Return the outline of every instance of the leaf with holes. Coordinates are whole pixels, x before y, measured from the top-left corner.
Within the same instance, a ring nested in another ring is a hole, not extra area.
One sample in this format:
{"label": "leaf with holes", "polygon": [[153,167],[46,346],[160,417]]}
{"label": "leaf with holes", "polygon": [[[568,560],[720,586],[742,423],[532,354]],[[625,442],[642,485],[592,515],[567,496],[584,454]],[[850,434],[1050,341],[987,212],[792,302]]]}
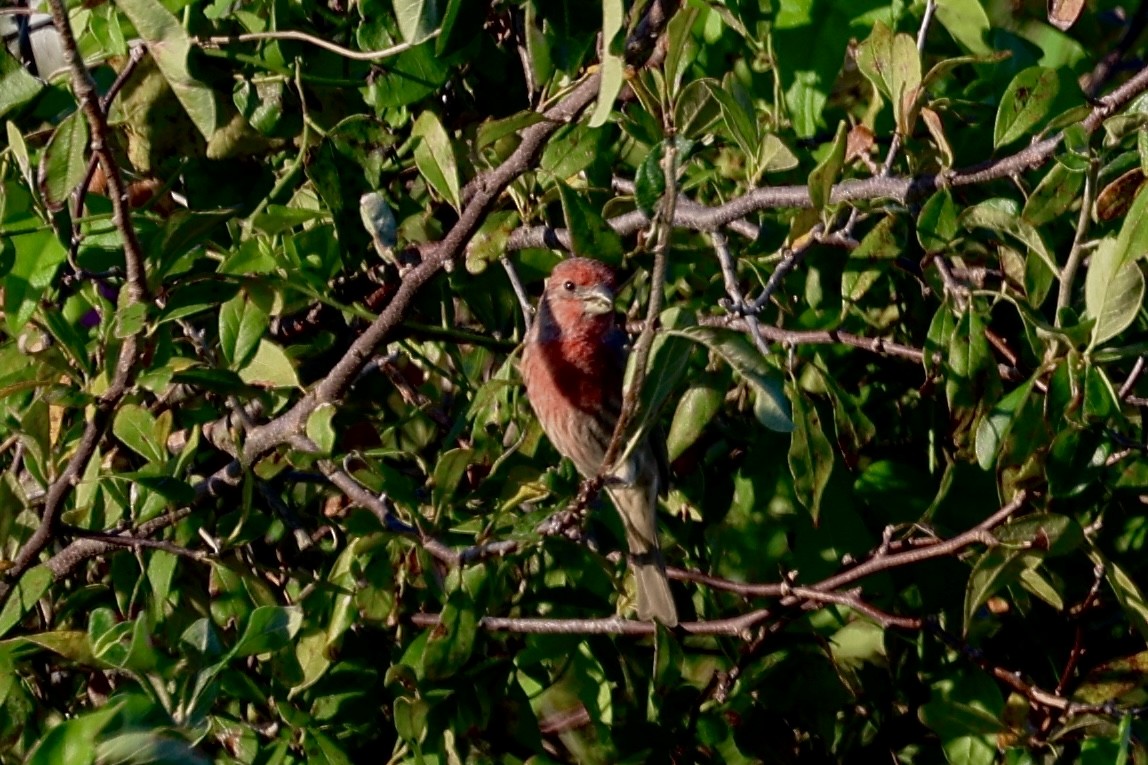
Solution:
{"label": "leaf with holes", "polygon": [[994,131],[994,147],[1005,146],[1023,136],[1046,117],[1059,90],[1059,81],[1055,70],[1034,66],[1022,71],[1011,81],[1002,97],[997,113]]}

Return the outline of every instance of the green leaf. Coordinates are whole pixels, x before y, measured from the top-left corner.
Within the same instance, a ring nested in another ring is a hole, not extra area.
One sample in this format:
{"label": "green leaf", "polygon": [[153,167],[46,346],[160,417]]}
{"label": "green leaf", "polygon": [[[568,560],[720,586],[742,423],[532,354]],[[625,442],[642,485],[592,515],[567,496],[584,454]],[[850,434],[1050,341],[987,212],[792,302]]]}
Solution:
{"label": "green leaf", "polygon": [[990,30],[990,21],[980,0],[938,0],[936,13],[937,19],[960,45],[969,52],[979,56],[991,55],[993,52],[986,38]]}
{"label": "green leaf", "polygon": [[1148,678],[1148,652],[1143,651],[1135,654],[1114,659],[1093,668],[1074,694],[1074,699],[1091,704],[1101,704],[1118,699],[1136,691],[1141,691]]}
{"label": "green leaf", "polygon": [[910,134],[912,127],[911,118],[918,95],[922,76],[920,58],[914,39],[905,33],[894,34],[883,22],[877,21],[869,36],[857,49],[856,60],[859,69],[892,104],[897,128],[902,135]]}
{"label": "green leaf", "polygon": [[931,321],[926,337],[924,349],[924,365],[926,373],[933,378],[939,374],[956,328],[956,320],[949,305],[946,301],[938,308]]}
{"label": "green leaf", "polygon": [[1114,256],[1117,264],[1115,268],[1118,273],[1126,262],[1141,259],[1148,251],[1148,193],[1138,193],[1125,217],[1116,241]]}
{"label": "green leaf", "polygon": [[40,170],[40,185],[46,203],[50,209],[57,210],[64,208],[71,193],[85,178],[87,167],[88,124],[82,112],[77,110],[62,121],[53,132],[41,157]]}
{"label": "green leaf", "polygon": [[760,353],[740,333],[713,327],[701,327],[695,326],[677,330],[666,330],[666,334],[679,335],[705,346],[728,364],[752,386],[756,395],[755,415],[766,428],[779,432],[792,432],[794,424],[791,418],[790,406],[776,372],[766,364]]}
{"label": "green leaf", "polygon": [[781,138],[771,133],[762,137],[756,161],[757,169],[752,178],[755,182],[762,174],[792,170],[799,165],[799,160]]}
{"label": "green leaf", "polygon": [[46,565],[38,565],[30,569],[16,582],[0,614],[0,636],[4,635],[20,622],[24,615],[34,607],[39,599],[47,592],[54,580],[51,571]]}
{"label": "green leaf", "polygon": [[237,371],[240,379],[249,385],[270,388],[299,387],[299,381],[292,361],[280,346],[268,339],[260,339],[257,349],[247,364]]}
{"label": "green leaf", "polygon": [[1056,162],[1050,168],[1035,190],[1030,194],[1024,206],[1022,217],[1033,226],[1044,226],[1063,217],[1078,200],[1085,176],[1084,172],[1072,172],[1062,164]]}
{"label": "green leaf", "polygon": [[798,498],[810,513],[814,526],[818,523],[821,511],[821,501],[832,473],[834,458],[832,446],[824,432],[816,406],[805,398],[799,390],[794,390],[792,397],[793,419],[794,427],[788,457],[788,462],[794,483],[794,490]]}
{"label": "green leaf", "polygon": [[694,385],[687,389],[679,400],[673,416],[666,443],[669,460],[673,461],[694,444],[704,431],[706,426],[720,410],[724,396],[722,392],[716,388],[703,385]]}
{"label": "green leaf", "polygon": [[216,105],[212,89],[192,77],[188,69],[188,59],[191,46],[190,38],[178,19],[157,0],[117,0],[116,7],[127,15],[141,37],[148,45],[148,52],[196,127],[205,138],[210,140],[216,131],[217,122]]}
{"label": "green leaf", "polygon": [[573,253],[580,255],[588,255],[611,265],[620,265],[624,251],[622,239],[607,223],[600,212],[592,207],[583,197],[563,182],[558,182],[558,189],[566,222],[570,235]]}
{"label": "green leaf", "polygon": [[404,42],[413,45],[423,42],[434,32],[439,23],[439,0],[393,0],[393,6],[400,33]]}
{"label": "green leaf", "polygon": [[983,322],[975,306],[968,306],[956,323],[948,348],[945,389],[951,408],[974,405],[979,402],[979,396],[983,389],[980,381],[985,375],[995,373],[995,366],[984,331]]}
{"label": "green leaf", "polygon": [[1088,553],[1094,563],[1103,567],[1106,580],[1125,615],[1140,634],[1142,639],[1148,640],[1148,602],[1136,582],[1116,563],[1107,559],[1095,548]]}
{"label": "green leaf", "polygon": [[506,255],[506,245],[508,238],[520,222],[519,214],[512,210],[494,211],[487,216],[485,221],[466,246],[465,260],[468,273],[481,274],[489,264],[497,261]]}
{"label": "green leaf", "polygon": [[[686,71],[698,53],[699,45],[693,34],[693,27],[699,15],[699,8],[692,6],[683,6],[675,14],[667,26],[667,45],[663,71],[666,82],[668,98],[675,103],[675,112],[680,105],[679,97],[683,92],[681,84]],[[676,121],[675,126],[681,135],[685,135],[683,123]]]}
{"label": "green leaf", "polygon": [[539,163],[540,168],[560,181],[566,181],[586,169],[605,148],[608,135],[608,128],[591,128],[583,123],[576,123],[570,127],[558,131],[547,144]]}
{"label": "green leaf", "polygon": [[481,149],[488,147],[505,138],[516,135],[527,128],[544,120],[544,117],[534,110],[528,110],[500,119],[486,120],[479,125],[477,131],[476,148]]}
{"label": "green leaf", "polygon": [[428,680],[442,680],[452,677],[464,666],[474,650],[474,640],[478,635],[479,619],[474,610],[474,604],[463,585],[459,585],[450,595],[442,610],[441,619],[427,638],[426,648],[422,653],[422,664]]}
{"label": "green leaf", "polygon": [[1050,495],[1055,498],[1065,498],[1075,496],[1086,490],[1096,478],[1097,473],[1108,455],[1094,432],[1073,427],[1067,427],[1056,435],[1050,447],[1047,462],[1047,472]]}
{"label": "green leaf", "polygon": [[1000,400],[980,422],[976,432],[975,447],[977,462],[984,471],[992,470],[996,464],[998,455],[1013,425],[1015,415],[1020,411],[1031,392],[1035,380],[1030,379]]}
{"label": "green leaf", "polygon": [[1025,244],[1031,252],[1037,255],[1054,274],[1059,273],[1059,268],[1036,228],[1022,218],[1016,204],[1012,200],[1001,198],[994,198],[978,204],[963,211],[960,217],[961,222],[968,230],[979,227],[1010,235]]}
{"label": "green leaf", "polygon": [[435,53],[439,56],[449,56],[463,49],[473,39],[482,26],[485,18],[485,8],[480,4],[473,3],[468,0],[447,0],[445,9],[442,14],[441,33],[435,43]]}
{"label": "green leaf", "polygon": [[332,425],[333,418],[336,412],[336,407],[329,403],[324,403],[315,408],[307,420],[305,431],[308,438],[319,447],[320,453],[329,455],[333,452],[337,435]]}
{"label": "green leaf", "polygon": [[1017,74],[1007,87],[998,108],[994,130],[994,148],[1004,146],[1023,136],[1047,116],[1059,89],[1059,81],[1055,70],[1035,66],[1024,70]]}
{"label": "green leaf", "polygon": [[284,87],[282,82],[260,82],[256,84],[248,79],[237,83],[233,92],[233,102],[246,121],[262,135],[273,136],[283,115],[283,103]]}
{"label": "green leaf", "polygon": [[926,252],[933,253],[944,251],[955,238],[959,230],[959,212],[949,190],[945,188],[933,194],[921,208],[917,222],[917,234],[919,243]]}
{"label": "green leaf", "polygon": [[841,293],[844,303],[856,303],[860,301],[888,266],[889,262],[901,254],[903,246],[895,231],[899,221],[893,216],[888,216],[883,218],[867,233],[858,247],[851,253],[842,276]]}
{"label": "green leaf", "polygon": [[847,467],[854,468],[862,449],[877,437],[876,427],[873,422],[865,413],[857,397],[847,392],[839,381],[816,365],[810,366],[820,380],[832,402],[836,440],[839,452],[844,456]]}
{"label": "green leaf", "polygon": [[845,122],[840,122],[833,144],[825,158],[810,173],[808,178],[809,192],[812,203],[812,208],[816,211],[821,211],[828,205],[832,188],[839,176],[844,163],[847,140],[847,131]]}
{"label": "green leaf", "polygon": [[966,55],[939,61],[931,67],[922,79],[922,88],[928,89],[948,75],[958,66],[980,63],[995,63],[1011,57],[1007,50],[979,55]]}
{"label": "green leaf", "polygon": [[663,151],[663,143],[659,142],[656,146],[652,148],[639,166],[635,176],[635,201],[639,209],[648,216],[653,216],[656,207],[666,191],[665,174],[662,165]]}
{"label": "green leaf", "polygon": [[155,763],[162,765],[209,765],[210,760],[196,751],[188,742],[170,735],[148,731],[133,731],[116,734],[101,741],[95,747],[97,761],[104,765],[144,765]]}
{"label": "green leaf", "polygon": [[414,699],[400,696],[396,698],[393,707],[395,726],[395,732],[405,741],[415,746],[425,738],[427,731],[427,717],[430,711],[429,705],[423,699]]}
{"label": "green leaf", "polygon": [[750,157],[757,156],[760,139],[759,129],[756,122],[737,99],[715,79],[704,79],[698,81],[704,84],[712,98],[718,103],[726,129],[745,154]]}
{"label": "green leaf", "polygon": [[603,25],[602,30],[602,53],[601,57],[599,91],[597,103],[588,123],[591,128],[600,127],[606,123],[613,108],[613,104],[624,83],[624,64],[617,38],[621,33],[624,17],[624,0],[602,0]]}
{"label": "green leaf", "polygon": [[964,614],[964,629],[967,633],[977,610],[996,592],[1018,580],[1025,568],[1036,568],[1046,556],[1064,555],[1078,547],[1084,539],[1083,531],[1075,520],[1067,516],[1051,514],[1040,514],[1012,521],[992,532],[998,543],[985,552],[974,567],[967,586]]}
{"label": "green leaf", "polygon": [[[17,58],[10,53],[6,45],[0,47],[0,117],[33,99],[44,86],[42,82],[30,74]],[[10,129],[13,123],[9,123]]]}
{"label": "green leaf", "polygon": [[95,762],[95,752],[93,742],[98,740],[99,734],[119,715],[124,701],[115,701],[100,709],[86,713],[58,724],[50,730],[36,745],[26,760],[26,765],[86,765]]}
{"label": "green leaf", "polygon": [[422,139],[415,145],[414,156],[417,167],[430,186],[442,197],[457,210],[460,206],[461,195],[458,168],[453,146],[449,136],[436,115],[430,111],[424,111],[415,122],[411,132],[412,137]]}
{"label": "green leaf", "polygon": [[1126,260],[1120,265],[1117,241],[1109,238],[1102,240],[1091,259],[1085,282],[1085,305],[1089,316],[1095,319],[1089,348],[1097,347],[1124,331],[1136,318],[1143,302],[1145,290],[1145,279],[1137,262]]}
{"label": "green leaf", "polygon": [[[663,168],[663,159],[665,151],[665,142],[660,142],[653,147],[639,166],[635,176],[635,200],[639,208],[648,216],[653,216],[656,207],[666,191],[665,172]],[[677,138],[674,142],[675,165],[674,176],[693,147],[693,141]]]}
{"label": "green leaf", "polygon": [[116,414],[112,428],[114,436],[135,452],[153,464],[163,464],[166,459],[166,447],[157,440],[158,425],[155,417],[147,410],[135,404],[130,403],[122,406]]}
{"label": "green leaf", "polygon": [[993,51],[985,38],[988,36],[988,17],[980,0],[937,0],[937,19],[965,51],[979,55],[990,55]]}
{"label": "green leaf", "polygon": [[233,369],[241,368],[250,361],[269,325],[269,311],[272,300],[267,290],[254,285],[249,289],[243,289],[220,307],[219,320],[219,330],[220,350],[229,367]]}
{"label": "green leaf", "polygon": [[[693,344],[667,330],[688,328],[694,320],[678,307],[663,312],[659,318],[660,331],[655,335],[648,361],[647,372],[644,379],[637,410],[629,432],[626,448],[616,464],[622,464],[627,460],[632,449],[643,441],[656,422],[665,403],[673,393],[686,370],[689,357],[694,348]],[[630,354],[624,378],[624,385],[627,389],[632,383],[635,372],[634,363],[637,357]]]}
{"label": "green leaf", "polygon": [[44,229],[12,237],[10,241],[15,245],[15,257],[11,270],[4,278],[4,308],[9,332],[13,335],[18,335],[35,311],[39,300],[47,287],[51,284],[60,265],[66,260],[67,252],[53,231]]}
{"label": "green leaf", "polygon": [[228,658],[233,659],[273,652],[282,649],[295,637],[303,623],[304,614],[302,608],[295,606],[260,606],[251,612],[240,638],[233,648],[228,652]]}
{"label": "green leaf", "polygon": [[452,70],[445,61],[435,53],[436,45],[430,42],[425,42],[394,58],[386,60],[386,76],[371,78],[368,82],[366,96],[369,102],[378,109],[403,107],[413,104],[438,91],[447,80]]}

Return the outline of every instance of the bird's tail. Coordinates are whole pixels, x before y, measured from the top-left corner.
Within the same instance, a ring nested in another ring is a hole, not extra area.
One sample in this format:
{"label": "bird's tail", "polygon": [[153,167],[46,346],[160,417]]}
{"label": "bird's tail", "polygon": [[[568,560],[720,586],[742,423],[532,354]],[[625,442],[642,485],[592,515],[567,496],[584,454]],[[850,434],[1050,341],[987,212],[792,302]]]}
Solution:
{"label": "bird's tail", "polygon": [[664,561],[658,545],[656,525],[656,484],[652,482],[630,486],[614,486],[608,491],[623,521],[630,550],[630,558],[636,581],[638,602],[637,607],[639,618],[646,621],[655,620],[670,628],[678,625],[678,616],[665,570]]}

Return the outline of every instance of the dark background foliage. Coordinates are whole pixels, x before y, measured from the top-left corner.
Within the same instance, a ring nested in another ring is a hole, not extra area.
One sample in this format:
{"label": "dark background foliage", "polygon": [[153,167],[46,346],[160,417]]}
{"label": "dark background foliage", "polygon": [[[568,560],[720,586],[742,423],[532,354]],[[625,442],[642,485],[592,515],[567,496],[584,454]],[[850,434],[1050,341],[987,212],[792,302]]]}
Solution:
{"label": "dark background foliage", "polygon": [[[0,9],[11,52],[0,51],[0,268],[4,279],[0,382],[0,762],[702,762],[1143,763],[1146,656],[1144,367],[1148,141],[1143,3],[779,0],[709,2],[380,0],[123,0],[80,4],[54,0],[36,11]],[[659,523],[684,625],[672,631],[635,621],[619,520],[546,441],[523,396],[515,363],[532,302],[564,250],[604,259],[623,277],[619,306],[635,339],[631,429],[664,434],[673,470]]]}

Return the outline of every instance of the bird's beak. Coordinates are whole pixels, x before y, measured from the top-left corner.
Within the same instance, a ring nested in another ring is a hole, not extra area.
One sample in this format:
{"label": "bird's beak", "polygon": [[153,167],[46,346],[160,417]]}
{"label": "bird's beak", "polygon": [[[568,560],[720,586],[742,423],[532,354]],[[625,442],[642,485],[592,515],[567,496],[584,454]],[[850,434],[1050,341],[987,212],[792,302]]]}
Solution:
{"label": "bird's beak", "polygon": [[614,295],[612,291],[605,286],[600,285],[585,289],[581,296],[584,304],[584,313],[591,315],[598,315],[612,313],[614,309]]}

